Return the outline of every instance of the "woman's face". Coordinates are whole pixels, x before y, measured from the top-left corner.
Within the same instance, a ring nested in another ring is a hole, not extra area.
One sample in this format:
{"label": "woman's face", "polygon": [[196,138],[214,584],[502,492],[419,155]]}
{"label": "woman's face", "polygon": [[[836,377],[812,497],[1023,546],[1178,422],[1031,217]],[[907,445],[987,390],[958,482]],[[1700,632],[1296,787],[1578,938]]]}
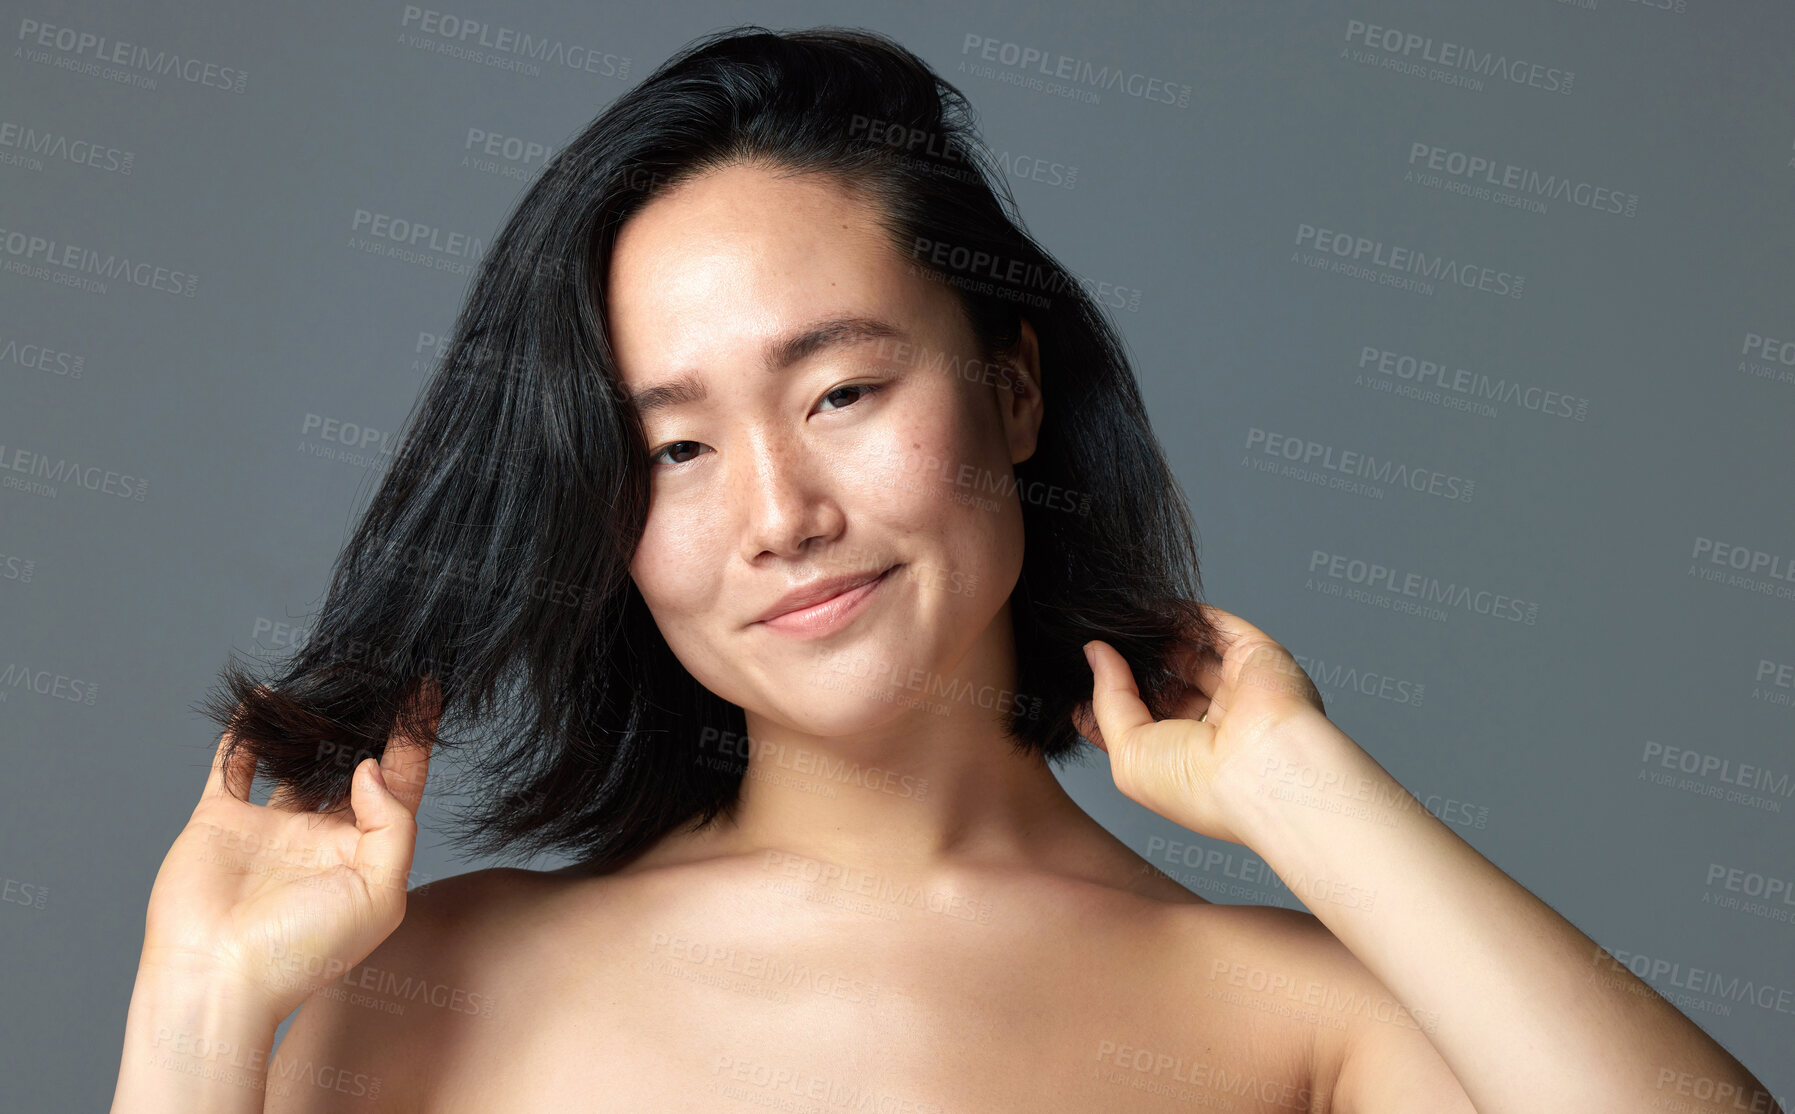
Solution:
{"label": "woman's face", "polygon": [[[1007,603],[1023,562],[1023,525],[1012,465],[1033,454],[1041,410],[1035,336],[1028,326],[1012,365],[985,365],[950,289],[898,254],[877,224],[873,203],[822,176],[779,177],[764,168],[737,165],[711,172],[646,205],[621,230],[608,275],[608,328],[626,392],[638,400],[647,440],[652,497],[644,534],[632,559],[631,574],[670,647],[701,684],[750,713],[813,735],[846,735],[892,721],[918,698],[940,701],[944,685],[1006,682],[1014,663]],[[760,621],[790,593],[830,577],[887,572],[871,589],[833,601],[853,604],[846,616]],[[1027,372],[1027,387],[1011,390],[1014,367]],[[641,393],[687,380],[697,389]],[[850,318],[863,325],[827,330],[826,323]]]}

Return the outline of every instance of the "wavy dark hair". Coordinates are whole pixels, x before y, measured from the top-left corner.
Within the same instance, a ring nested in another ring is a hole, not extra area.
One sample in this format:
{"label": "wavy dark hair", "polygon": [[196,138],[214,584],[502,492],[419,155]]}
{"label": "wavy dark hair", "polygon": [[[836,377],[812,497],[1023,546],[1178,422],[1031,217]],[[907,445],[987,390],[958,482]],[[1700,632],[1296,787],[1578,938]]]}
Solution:
{"label": "wavy dark hair", "polygon": [[[1170,656],[1182,640],[1212,646],[1216,634],[1202,615],[1193,526],[1182,494],[1153,434],[1120,340],[1092,291],[1031,238],[965,96],[895,41],[863,29],[824,27],[780,33],[750,24],[698,38],[618,99],[547,163],[489,247],[457,317],[448,349],[407,418],[394,457],[339,557],[310,638],[264,682],[231,659],[204,700],[204,712],[251,752],[291,808],[335,808],[345,800],[356,762],[383,752],[390,729],[429,730],[410,709],[427,676],[441,695],[436,749],[467,746],[464,807],[452,821],[468,854],[567,853],[602,871],[625,864],[682,822],[697,830],[732,809],[747,764],[711,761],[704,743],[745,733],[743,710],[703,688],[670,651],[627,570],[650,505],[646,443],[640,419],[624,395],[605,327],[605,279],[620,227],[649,200],[706,170],[742,163],[829,177],[874,200],[891,243],[924,277],[949,283],[988,359],[1012,353],[1024,315],[1036,329],[1045,411],[1034,455],[1013,469],[1025,524],[1025,560],[1011,599],[1020,699],[1001,718],[1013,747],[1062,764],[1085,746],[1070,717],[1092,684],[1080,645],[1102,637],[1124,654],[1154,715],[1168,715],[1186,690]],[[445,728],[460,720],[478,732],[456,739]]]}

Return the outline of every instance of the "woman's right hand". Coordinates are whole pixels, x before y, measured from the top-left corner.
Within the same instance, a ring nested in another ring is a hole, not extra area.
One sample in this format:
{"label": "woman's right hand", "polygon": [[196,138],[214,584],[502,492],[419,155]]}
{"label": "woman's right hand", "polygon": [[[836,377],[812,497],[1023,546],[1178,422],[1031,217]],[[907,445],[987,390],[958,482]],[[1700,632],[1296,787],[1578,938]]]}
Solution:
{"label": "woman's right hand", "polygon": [[281,789],[262,807],[247,801],[255,770],[254,756],[243,750],[227,766],[224,760],[228,731],[221,738],[203,796],[161,865],[150,895],[141,965],[267,1002],[277,1024],[319,987],[334,980],[373,951],[402,922],[415,841],[416,821],[440,710],[440,692],[427,677],[414,697],[432,725],[430,738],[412,738],[395,728],[379,761],[367,757],[354,770],[349,801],[332,812],[308,812],[287,806]]}

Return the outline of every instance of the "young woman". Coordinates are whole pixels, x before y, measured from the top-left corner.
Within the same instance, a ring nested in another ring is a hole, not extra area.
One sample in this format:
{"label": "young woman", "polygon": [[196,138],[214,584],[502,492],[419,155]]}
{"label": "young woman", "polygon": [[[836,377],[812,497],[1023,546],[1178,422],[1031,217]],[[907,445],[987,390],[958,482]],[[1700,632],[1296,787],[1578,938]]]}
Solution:
{"label": "young woman", "polygon": [[[210,709],[225,728],[204,795],[153,886],[115,1111],[1165,1110],[1403,1112],[1637,1111],[1702,1094],[1771,1107],[1754,1078],[1701,1030],[1420,807],[1326,715],[1313,685],[1277,642],[1238,617],[1200,604],[1191,528],[1115,336],[1090,294],[1022,230],[956,91],[895,43],[863,32],[743,29],[698,41],[612,105],[547,168],[495,242],[395,463],[343,554],[316,635],[273,684],[230,670]],[[1049,765],[1078,754],[1082,736],[1106,750],[1119,791],[1196,833],[1251,846],[1317,911],[1210,905],[1157,872],[1070,800]],[[487,849],[573,852],[571,869],[482,869],[406,892],[427,768],[451,718],[490,733],[470,757],[468,842]],[[258,771],[278,786],[266,807],[248,801]],[[272,1033],[303,1004],[271,1062]]]}

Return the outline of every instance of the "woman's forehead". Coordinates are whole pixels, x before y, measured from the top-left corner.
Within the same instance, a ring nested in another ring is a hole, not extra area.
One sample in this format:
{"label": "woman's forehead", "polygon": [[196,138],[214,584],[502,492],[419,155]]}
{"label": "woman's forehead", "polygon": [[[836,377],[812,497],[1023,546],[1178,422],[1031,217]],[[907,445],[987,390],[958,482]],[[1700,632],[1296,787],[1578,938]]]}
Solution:
{"label": "woman's forehead", "polygon": [[930,284],[896,251],[862,195],[832,190],[819,177],[779,178],[762,171],[734,175],[719,171],[645,207],[622,229],[612,256],[606,308],[613,349],[626,378],[742,356],[744,344],[758,352],[765,343],[804,324],[840,316],[877,316],[906,327],[941,309]]}
{"label": "woman's forehead", "polygon": [[794,281],[819,273],[838,281],[838,272],[887,272],[897,266],[875,204],[858,191],[843,190],[822,176],[780,177],[756,168],[732,166],[684,184],[677,192],[653,199],[626,222],[613,249],[609,280],[625,294],[713,276],[703,272],[720,268],[739,274],[768,274]]}

